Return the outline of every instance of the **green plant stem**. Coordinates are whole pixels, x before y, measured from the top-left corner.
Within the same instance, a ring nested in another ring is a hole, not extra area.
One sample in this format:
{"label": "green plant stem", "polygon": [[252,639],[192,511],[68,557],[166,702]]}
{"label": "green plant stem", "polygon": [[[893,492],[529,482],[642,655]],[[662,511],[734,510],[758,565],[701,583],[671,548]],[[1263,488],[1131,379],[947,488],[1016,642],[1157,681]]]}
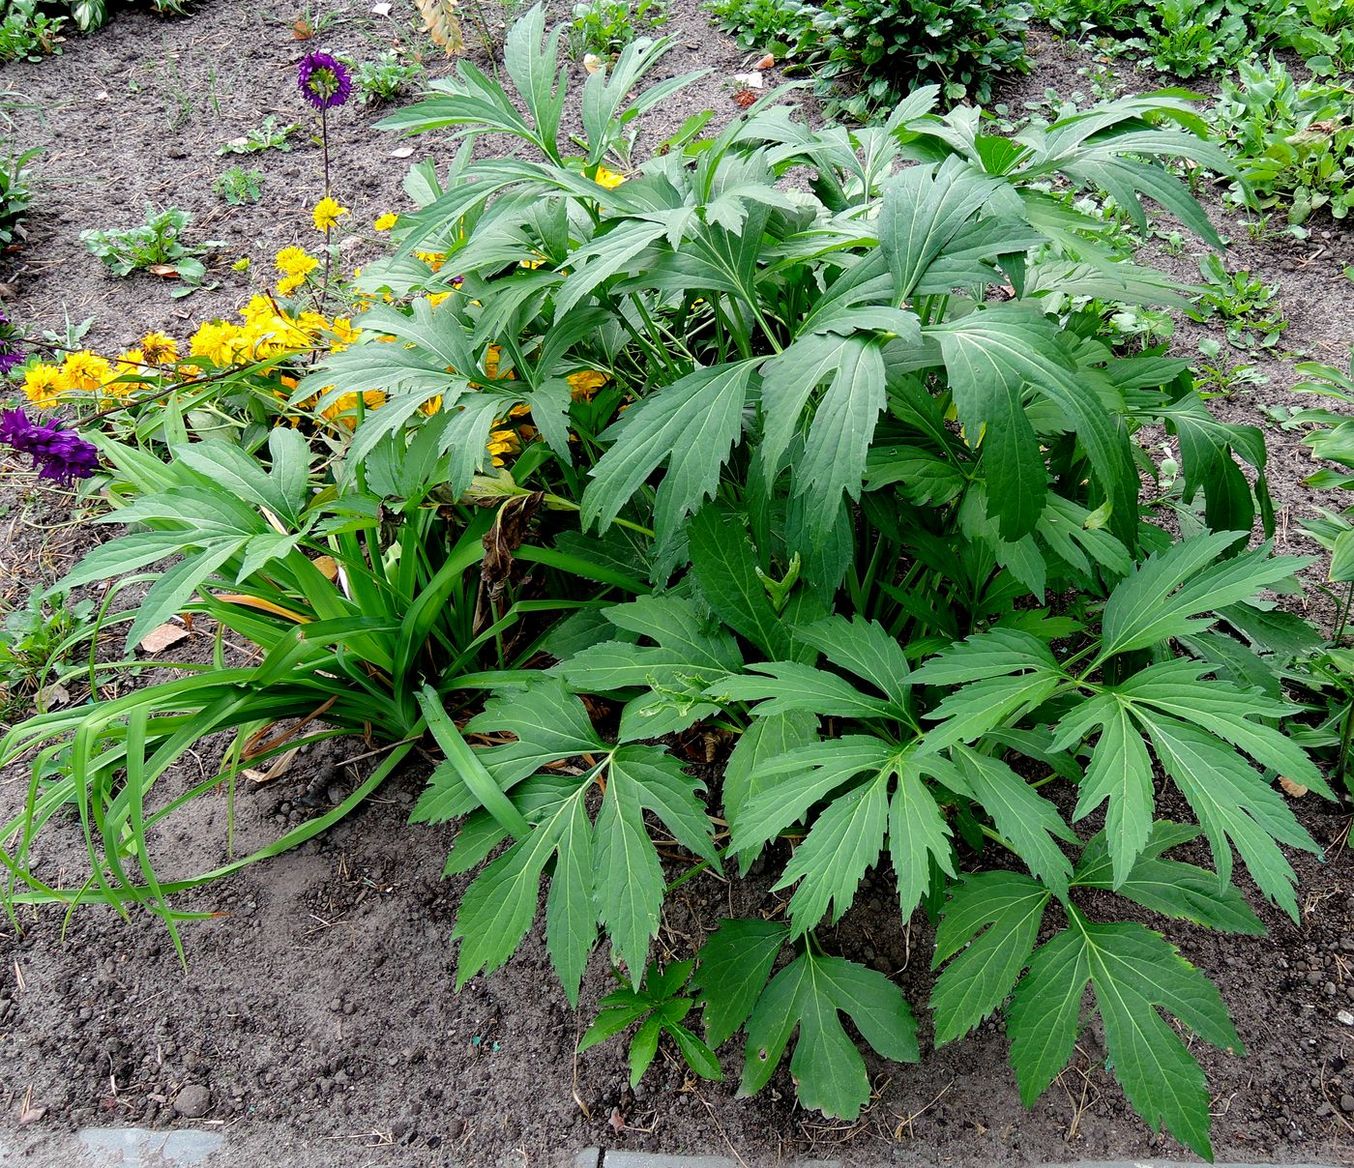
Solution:
{"label": "green plant stem", "polygon": [[[582,506],[572,501],[551,493],[544,493],[542,497],[544,502],[553,509],[580,512]],[[649,528],[618,516],[612,521],[617,525],[633,531],[651,539],[655,537],[655,531]]]}

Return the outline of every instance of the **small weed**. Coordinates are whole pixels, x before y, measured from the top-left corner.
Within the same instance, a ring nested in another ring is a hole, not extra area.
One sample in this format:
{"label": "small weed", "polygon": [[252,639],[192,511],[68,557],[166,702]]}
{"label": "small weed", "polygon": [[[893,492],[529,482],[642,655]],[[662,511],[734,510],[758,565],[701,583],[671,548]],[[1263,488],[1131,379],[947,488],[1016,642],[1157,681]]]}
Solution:
{"label": "small weed", "polygon": [[0,61],[27,60],[36,61],[47,55],[61,52],[58,37],[66,18],[49,16],[37,10],[37,0],[9,0],[4,19],[0,24]]}
{"label": "small weed", "polygon": [[740,48],[746,52],[770,53],[779,60],[790,59],[811,60],[822,52],[815,53],[820,41],[815,28],[816,9],[800,0],[707,0],[705,8],[725,30],[734,35]]}
{"label": "small weed", "polygon": [[75,648],[95,635],[95,624],[90,620],[94,605],[88,600],[69,605],[65,595],[54,594],[44,599],[41,594],[34,594],[23,608],[11,610],[0,627],[0,721],[26,711],[36,695],[40,707],[42,689],[53,681],[55,672],[72,659]]}
{"label": "small weed", "polygon": [[236,164],[220,174],[213,182],[213,191],[229,205],[234,206],[258,202],[261,196],[261,186],[264,176],[263,171],[256,168],[248,170]]}
{"label": "small weed", "polygon": [[670,18],[661,0],[583,0],[574,6],[570,29],[570,45],[575,58],[590,53],[613,59],[639,36],[661,27]]}
{"label": "small weed", "polygon": [[0,162],[0,245],[7,245],[23,237],[22,220],[26,213],[31,200],[30,173],[27,165],[40,151],[33,149]]}
{"label": "small weed", "polygon": [[1228,272],[1219,255],[1211,253],[1200,261],[1200,267],[1205,283],[1193,318],[1201,321],[1216,316],[1226,322],[1228,342],[1239,348],[1273,347],[1289,324],[1277,299],[1278,285],[1265,283],[1247,271]]}
{"label": "small weed", "polygon": [[219,155],[260,153],[269,150],[277,150],[281,152],[289,152],[291,148],[289,137],[300,129],[299,122],[278,126],[276,116],[268,115],[260,125],[248,131],[245,135],[232,139],[221,146],[218,151]]}
{"label": "small weed", "polygon": [[1246,185],[1236,184],[1230,195],[1238,203],[1250,202],[1266,214],[1280,211],[1290,226],[1299,226],[1324,207],[1335,219],[1344,219],[1354,208],[1354,88],[1314,79],[1298,83],[1282,62],[1271,61],[1268,66],[1241,64],[1239,71],[1240,84],[1224,80],[1213,117],[1217,136],[1235,156]]}
{"label": "small weed", "polygon": [[1267,384],[1269,379],[1249,362],[1234,363],[1221,358],[1222,345],[1213,338],[1204,338],[1199,343],[1201,358],[1194,367],[1193,371],[1197,388],[1207,396],[1230,397],[1243,388]]}
{"label": "small weed", "polygon": [[114,275],[123,276],[142,270],[164,277],[177,276],[183,283],[172,292],[175,297],[186,295],[203,286],[205,267],[200,257],[222,244],[214,240],[187,246],[179,237],[192,217],[188,212],[172,207],[158,213],[148,204],[145,223],[129,229],[87,230],[81,233],[81,239],[92,254],[100,258]]}
{"label": "small weed", "polygon": [[416,61],[402,61],[396,53],[387,50],[377,60],[362,63],[348,62],[352,67],[354,81],[363,105],[373,106],[394,102],[408,89],[416,85],[424,75],[424,68]]}

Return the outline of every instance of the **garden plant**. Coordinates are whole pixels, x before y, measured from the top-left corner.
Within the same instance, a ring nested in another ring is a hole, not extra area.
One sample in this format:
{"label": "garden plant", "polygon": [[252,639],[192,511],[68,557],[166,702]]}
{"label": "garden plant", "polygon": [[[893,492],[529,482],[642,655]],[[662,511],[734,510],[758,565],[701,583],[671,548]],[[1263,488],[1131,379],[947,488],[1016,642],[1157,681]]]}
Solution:
{"label": "garden plant", "polygon": [[[1246,1055],[1219,989],[1158,930],[1165,921],[1246,937],[1265,933],[1260,910],[1303,917],[1295,856],[1322,854],[1289,797],[1346,800],[1354,725],[1354,657],[1344,643],[1354,591],[1354,514],[1334,505],[1303,521],[1338,614],[1331,638],[1294,612],[1316,557],[1280,554],[1264,432],[1213,407],[1264,377],[1204,340],[1200,370],[1168,352],[1172,316],[1223,320],[1232,344],[1267,360],[1289,328],[1275,286],[1223,258],[1224,239],[1196,197],[1210,175],[1249,211],[1344,217],[1336,85],[1253,64],[1223,90],[1214,127],[1181,89],[1062,103],[1014,125],[982,111],[997,75],[1026,67],[1024,3],[827,0],[821,8],[715,5],[749,52],[776,46],[842,86],[832,110],[874,120],[809,119],[775,88],[714,128],[699,114],[665,140],[652,129],[668,100],[709,80],[707,70],[671,75],[666,5],[581,4],[555,29],[537,6],[507,28],[500,67],[430,71],[421,100],[387,112],[379,128],[423,148],[403,182],[411,207],[375,219],[371,258],[350,275],[341,236],[353,230],[331,121],[425,79],[390,53],[365,66],[315,47],[300,49],[296,89],[318,116],[323,184],[305,227],[318,244],[277,249],[266,289],[180,338],[169,325],[110,357],[0,321],[0,377],[23,401],[0,414],[0,438],[42,481],[80,489],[116,528],[0,630],[0,697],[10,706],[78,676],[88,700],[37,707],[0,738],[0,765],[24,767],[22,807],[0,829],[4,905],[12,922],[41,904],[155,913],[186,961],[185,924],[212,915],[202,888],[318,837],[426,751],[435,762],[409,817],[416,831],[451,824],[456,988],[496,972],[539,935],[568,1005],[580,1007],[587,969],[606,966],[615,985],[580,1029],[577,1051],[623,1039],[633,1088],[664,1052],[705,1081],[733,1075],[743,1096],[779,1083],[806,1109],[851,1123],[871,1104],[875,1066],[914,1062],[1000,1018],[1021,1100],[1032,1108],[1095,1032],[1106,1068],[1145,1125],[1211,1160],[1210,1093],[1199,1051]],[[1348,63],[1354,33],[1316,0],[1284,13],[1260,0],[1082,6],[1038,4],[1064,31],[1129,31],[1157,65],[1188,77],[1275,47]],[[332,806],[207,870],[186,870],[174,842],[197,801],[224,795],[232,817],[242,778],[340,735],[360,739],[375,762]],[[837,927],[868,890],[886,889],[894,928],[929,922],[931,989],[923,1000],[843,945]],[[183,244],[187,213],[170,208],[136,228],[81,236],[115,275],[171,267],[187,291],[204,283],[209,243]],[[675,945],[662,926],[680,889],[718,878],[762,906]],[[1315,406],[1281,414],[1323,461],[1311,487],[1350,489],[1349,418]],[[147,636],[177,624],[208,633],[211,651],[131,684]],[[262,161],[294,131],[273,116],[220,149]],[[245,211],[267,191],[261,170],[232,165],[212,187]],[[1347,406],[1354,384],[1342,368],[1307,363],[1301,390]],[[1201,287],[1139,257],[1154,230],[1171,257],[1196,253]],[[0,222],[16,238],[28,195],[20,160]],[[74,831],[84,868],[52,862],[49,841]]]}

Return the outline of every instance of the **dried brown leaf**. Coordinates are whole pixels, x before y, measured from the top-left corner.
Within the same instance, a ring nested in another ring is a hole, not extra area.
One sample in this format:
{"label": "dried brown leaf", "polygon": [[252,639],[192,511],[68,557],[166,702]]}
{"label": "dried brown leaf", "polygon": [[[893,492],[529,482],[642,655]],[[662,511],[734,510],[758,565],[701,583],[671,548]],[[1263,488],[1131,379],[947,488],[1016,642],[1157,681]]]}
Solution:
{"label": "dried brown leaf", "polygon": [[454,14],[457,0],[416,0],[417,5],[426,31],[435,44],[443,48],[449,57],[464,51],[464,41],[460,23]]}

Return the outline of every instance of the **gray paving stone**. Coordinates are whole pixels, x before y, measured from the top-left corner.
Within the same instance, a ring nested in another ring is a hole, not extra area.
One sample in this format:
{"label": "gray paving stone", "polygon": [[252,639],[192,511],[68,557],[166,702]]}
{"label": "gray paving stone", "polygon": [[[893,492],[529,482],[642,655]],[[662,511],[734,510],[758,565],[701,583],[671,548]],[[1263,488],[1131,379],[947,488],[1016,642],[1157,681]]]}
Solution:
{"label": "gray paving stone", "polygon": [[189,1168],[206,1162],[215,1153],[224,1149],[226,1142],[222,1134],[194,1129],[177,1129],[170,1131],[154,1131],[133,1127],[129,1128],[86,1128],[78,1133],[84,1161],[89,1168]]}
{"label": "gray paving stone", "polygon": [[[604,1152],[601,1159],[601,1168],[745,1168],[733,1159],[717,1156],[695,1155],[689,1156],[659,1153],[633,1152],[609,1149]],[[841,1168],[839,1161],[814,1160],[787,1162],[782,1168]]]}

